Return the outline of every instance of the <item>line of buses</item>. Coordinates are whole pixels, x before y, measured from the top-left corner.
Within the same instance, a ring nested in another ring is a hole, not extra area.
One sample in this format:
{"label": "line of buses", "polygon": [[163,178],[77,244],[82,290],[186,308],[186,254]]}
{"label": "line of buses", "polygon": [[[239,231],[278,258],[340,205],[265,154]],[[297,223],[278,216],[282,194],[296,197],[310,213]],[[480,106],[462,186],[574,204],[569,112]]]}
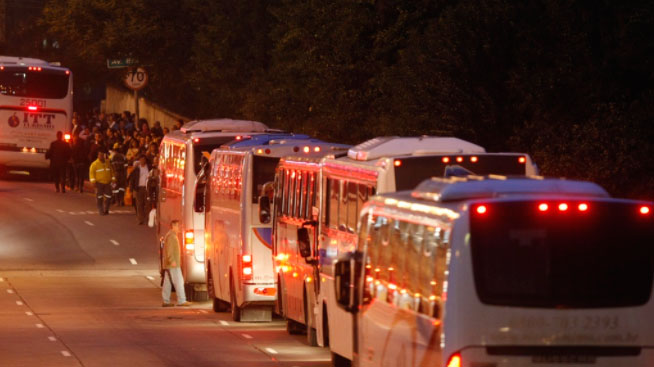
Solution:
{"label": "line of buses", "polygon": [[160,148],[161,181],[157,215],[158,239],[162,239],[173,219],[181,220],[182,266],[188,294],[196,299],[210,298],[215,312],[230,312],[234,321],[266,322],[276,313],[286,319],[289,334],[306,334],[308,344],[330,348],[333,366],[431,366],[454,367],[555,366],[654,366],[654,303],[651,299],[654,270],[654,229],[650,202],[615,199],[594,183],[541,178],[529,155],[521,153],[488,153],[483,147],[453,137],[379,137],[352,147],[274,130],[258,122],[229,120],[194,121],[165,137]]}

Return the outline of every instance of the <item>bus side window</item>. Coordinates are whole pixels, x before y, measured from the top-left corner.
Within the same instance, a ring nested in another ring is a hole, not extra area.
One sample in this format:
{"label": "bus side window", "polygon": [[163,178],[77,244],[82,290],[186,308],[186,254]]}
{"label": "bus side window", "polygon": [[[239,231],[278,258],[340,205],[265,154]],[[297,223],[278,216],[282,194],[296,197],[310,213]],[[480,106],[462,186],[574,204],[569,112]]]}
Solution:
{"label": "bus side window", "polygon": [[414,224],[410,224],[409,244],[407,250],[406,268],[407,270],[407,287],[412,295],[420,292],[420,274],[422,269],[421,264],[422,251],[425,227],[422,225]]}
{"label": "bus side window", "polygon": [[279,217],[281,213],[281,206],[283,191],[282,193],[283,184],[283,180],[284,170],[279,168],[276,172],[274,182],[274,197],[273,202],[275,217]]}
{"label": "bus side window", "polygon": [[359,215],[358,200],[358,187],[357,183],[353,182],[349,182],[347,185],[347,230],[351,233],[355,233],[357,228],[357,223]]}
{"label": "bus side window", "polygon": [[305,210],[305,218],[309,220],[313,220],[312,209],[315,205],[316,197],[316,176],[314,172],[308,173],[307,190],[307,204]]}
{"label": "bus side window", "polygon": [[392,253],[390,244],[391,234],[391,224],[388,218],[384,217],[381,217],[382,219],[381,227],[380,232],[381,232],[380,243],[381,244],[380,249],[378,269],[379,269],[379,278],[382,280],[389,281],[390,279],[388,268],[391,266],[392,258]]}
{"label": "bus side window", "polygon": [[339,189],[339,194],[338,199],[340,199],[338,215],[338,227],[339,231],[343,231],[343,232],[347,231],[347,215],[348,203],[347,186],[347,182],[340,180],[338,181]]}
{"label": "bus side window", "polygon": [[296,216],[298,219],[302,219],[304,215],[306,203],[306,185],[307,173],[302,171],[298,171],[298,183],[297,194],[298,200],[296,204],[297,208],[296,212]]}
{"label": "bus side window", "polygon": [[285,179],[284,178],[283,198],[284,202],[283,203],[283,214],[284,216],[288,216],[289,210],[288,212],[290,197],[290,170],[286,170]]}
{"label": "bus side window", "polygon": [[405,266],[405,262],[407,243],[404,239],[406,235],[408,224],[398,220],[393,220],[390,240],[391,254],[391,264],[389,271],[391,277],[390,281],[400,287],[405,287],[404,276],[406,272]]}
{"label": "bus side window", "polygon": [[330,210],[328,216],[329,214],[329,224],[331,228],[337,229],[339,224],[339,213],[340,181],[338,180],[330,179],[330,185],[329,192],[330,196],[329,201]]}

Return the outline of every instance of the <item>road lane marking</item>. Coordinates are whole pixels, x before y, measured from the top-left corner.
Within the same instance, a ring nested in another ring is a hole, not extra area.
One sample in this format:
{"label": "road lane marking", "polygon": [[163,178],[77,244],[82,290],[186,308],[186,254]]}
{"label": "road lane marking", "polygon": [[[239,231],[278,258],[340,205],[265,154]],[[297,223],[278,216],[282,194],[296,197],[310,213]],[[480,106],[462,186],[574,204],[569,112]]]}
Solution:
{"label": "road lane marking", "polygon": [[76,215],[76,213],[71,211],[71,212],[68,213],[71,215]]}
{"label": "road lane marking", "polygon": [[33,202],[34,200],[30,198],[26,197],[24,197],[24,200],[29,202]]}
{"label": "road lane marking", "polygon": [[129,260],[132,265],[137,265],[137,261],[133,258],[130,258]]}
{"label": "road lane marking", "polygon": [[61,209],[56,209],[57,212],[61,213],[65,213],[65,211]]}
{"label": "road lane marking", "polygon": [[29,311],[27,311],[25,312],[27,316],[33,316],[34,315],[33,312]]}
{"label": "road lane marking", "polygon": [[227,321],[221,320],[220,319],[219,323],[224,326],[229,326],[229,323]]}
{"label": "road lane marking", "polygon": [[7,289],[6,292],[10,294],[13,294],[15,292],[11,289]]}
{"label": "road lane marking", "polygon": [[146,278],[150,280],[154,280],[155,278],[151,276],[146,276]]}
{"label": "road lane marking", "polygon": [[63,350],[62,352],[61,350],[61,354],[65,357],[71,357],[71,353],[67,351]]}
{"label": "road lane marking", "polygon": [[84,221],[87,225],[91,226],[95,226],[94,225],[92,222],[88,221]]}
{"label": "road lane marking", "polygon": [[264,349],[271,354],[278,354],[278,353],[275,349],[268,347]]}
{"label": "road lane marking", "polygon": [[253,336],[252,336],[248,334],[242,333],[242,336],[247,339],[253,339]]}
{"label": "road lane marking", "polygon": [[85,214],[93,214],[97,213],[97,211],[93,211],[89,210],[85,212],[87,213]]}
{"label": "road lane marking", "polygon": [[44,325],[40,323],[37,323],[36,326],[38,328],[44,328]]}
{"label": "road lane marking", "polygon": [[18,306],[22,306],[23,304],[23,302],[21,301],[16,301],[16,303]]}
{"label": "road lane marking", "polygon": [[48,339],[53,342],[57,341],[56,340],[56,337],[52,336],[48,336]]}
{"label": "road lane marking", "polygon": [[202,313],[206,314],[208,312],[205,310],[199,310],[200,313]]}
{"label": "road lane marking", "polygon": [[4,282],[4,278],[0,278],[0,282]]}
{"label": "road lane marking", "polygon": [[118,246],[119,246],[119,242],[115,240],[111,239],[110,240],[110,241],[113,245]]}

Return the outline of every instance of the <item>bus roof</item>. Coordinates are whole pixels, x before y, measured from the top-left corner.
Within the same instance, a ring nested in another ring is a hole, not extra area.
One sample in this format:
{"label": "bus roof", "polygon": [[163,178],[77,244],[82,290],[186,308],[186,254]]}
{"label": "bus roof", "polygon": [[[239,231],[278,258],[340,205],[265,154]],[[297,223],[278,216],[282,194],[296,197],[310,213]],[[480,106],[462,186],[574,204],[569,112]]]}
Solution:
{"label": "bus roof", "polygon": [[223,119],[211,119],[209,120],[197,120],[191,121],[183,125],[181,129],[181,132],[186,134],[194,132],[207,132],[214,131],[221,132],[225,131],[242,132],[264,132],[272,130],[266,125],[260,122],[243,120]]}
{"label": "bus roof", "polygon": [[0,64],[7,65],[26,66],[33,65],[44,66],[48,66],[49,64],[47,61],[39,59],[33,58],[28,58],[8,56],[0,56]]}
{"label": "bus roof", "polygon": [[445,178],[432,178],[424,181],[412,191],[412,197],[434,201],[443,202],[502,197],[518,195],[540,195],[573,196],[606,198],[610,195],[600,186],[591,182],[549,178],[543,178],[539,176],[521,177],[491,176],[486,177],[476,176]]}
{"label": "bus roof", "polygon": [[390,136],[388,137],[379,137],[371,139],[356,146],[351,148],[348,152],[348,157],[354,160],[363,161],[368,161],[391,156],[422,155],[448,153],[484,153],[485,149],[482,147],[467,141],[458,138],[450,137],[435,137],[431,136],[409,137],[404,137]]}
{"label": "bus roof", "polygon": [[214,151],[236,151],[245,152],[250,151],[259,156],[280,157],[299,154],[306,157],[319,157],[337,152],[346,150],[349,146],[348,145],[326,142],[316,139],[298,139],[296,140],[281,141],[275,142],[273,141],[268,144],[249,146],[243,146],[233,147],[229,145],[224,145]]}
{"label": "bus roof", "polygon": [[265,134],[260,134],[244,137],[240,140],[236,140],[225,144],[226,147],[233,148],[245,147],[261,145],[266,145],[279,144],[279,141],[296,140],[309,140],[312,138],[308,135],[289,133],[263,133]]}
{"label": "bus roof", "polygon": [[[232,136],[236,139],[247,138],[251,134],[235,131],[207,131],[209,132],[196,131],[185,133],[180,130],[175,130],[164,136],[163,140],[172,140],[177,141],[183,143],[193,140],[198,139],[205,139],[225,137]],[[261,134],[259,133],[251,133],[254,134]]]}

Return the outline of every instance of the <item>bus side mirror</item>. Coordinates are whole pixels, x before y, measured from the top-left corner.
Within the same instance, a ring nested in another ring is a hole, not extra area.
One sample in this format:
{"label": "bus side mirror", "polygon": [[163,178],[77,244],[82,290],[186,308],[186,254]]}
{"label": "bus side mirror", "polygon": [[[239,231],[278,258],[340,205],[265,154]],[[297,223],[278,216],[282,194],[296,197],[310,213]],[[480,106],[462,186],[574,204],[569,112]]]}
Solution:
{"label": "bus side mirror", "polygon": [[271,207],[270,198],[267,196],[261,196],[259,199],[259,219],[260,223],[265,224],[266,224],[270,223],[271,219]]}
{"label": "bus side mirror", "polygon": [[339,258],[334,264],[334,270],[335,298],[337,303],[340,308],[350,313],[355,313],[358,306],[356,300],[356,278],[357,268],[356,253],[346,253]]}
{"label": "bus side mirror", "polygon": [[311,248],[311,242],[308,229],[303,227],[297,229],[297,240],[300,253],[303,258],[307,258],[311,257],[312,253]]}

